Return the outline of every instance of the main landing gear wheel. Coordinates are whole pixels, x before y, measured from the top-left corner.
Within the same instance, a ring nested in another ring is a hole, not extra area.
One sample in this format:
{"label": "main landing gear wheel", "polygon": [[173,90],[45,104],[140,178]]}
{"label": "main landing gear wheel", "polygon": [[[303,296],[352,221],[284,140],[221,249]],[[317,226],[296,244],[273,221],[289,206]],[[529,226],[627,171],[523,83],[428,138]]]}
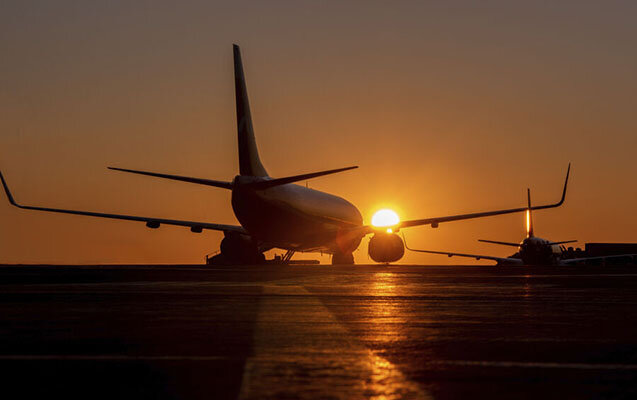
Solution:
{"label": "main landing gear wheel", "polygon": [[354,264],[354,258],[353,253],[334,253],[332,256],[332,265],[350,265]]}

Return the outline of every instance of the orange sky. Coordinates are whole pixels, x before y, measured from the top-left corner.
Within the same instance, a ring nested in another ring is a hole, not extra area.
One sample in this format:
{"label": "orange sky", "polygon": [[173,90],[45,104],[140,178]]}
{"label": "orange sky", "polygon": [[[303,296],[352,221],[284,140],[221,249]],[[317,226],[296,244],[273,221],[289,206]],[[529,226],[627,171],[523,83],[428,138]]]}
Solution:
{"label": "orange sky", "polygon": [[[231,43],[241,44],[256,134],[263,162],[274,177],[355,165],[361,169],[310,181],[310,187],[341,195],[359,207],[367,223],[380,206],[394,207],[404,220],[524,205],[527,185],[536,203],[557,200],[568,161],[573,163],[571,184],[565,207],[534,214],[536,236],[557,240],[637,242],[637,217],[631,211],[637,199],[635,153],[637,146],[636,3],[632,2],[488,2],[442,2],[424,5],[419,2],[175,2],[111,2],[100,4],[5,1],[0,7],[0,166],[18,201],[30,204],[235,224],[228,191],[107,171],[107,165],[226,180],[237,174],[237,164]],[[0,201],[0,263],[194,263],[218,248],[221,233],[192,234],[187,228],[165,227],[153,231],[138,223],[24,211],[10,207],[3,194]],[[518,241],[524,237],[524,214],[404,230],[411,247],[509,256],[510,249],[476,242],[478,238]],[[402,263],[456,263],[464,260],[408,253]],[[366,238],[356,253],[356,262],[368,262]]]}

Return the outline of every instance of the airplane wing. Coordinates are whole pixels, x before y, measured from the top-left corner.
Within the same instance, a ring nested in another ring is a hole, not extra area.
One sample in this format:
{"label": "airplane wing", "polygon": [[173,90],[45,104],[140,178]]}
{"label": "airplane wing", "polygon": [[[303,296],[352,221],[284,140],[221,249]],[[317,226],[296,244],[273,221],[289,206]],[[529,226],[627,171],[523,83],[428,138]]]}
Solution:
{"label": "airplane wing", "polygon": [[518,258],[506,257],[499,257],[484,255],[469,254],[463,253],[450,252],[427,250],[413,249],[408,246],[403,234],[403,240],[405,244],[406,249],[415,252],[446,255],[450,257],[456,256],[461,257],[473,258],[477,260],[483,259],[496,261],[498,265],[504,264],[505,265],[523,265],[522,260]]}
{"label": "airplane wing", "polygon": [[507,257],[499,257],[483,255],[470,254],[450,252],[427,250],[412,249],[408,248],[410,251],[426,253],[447,255],[449,258],[454,256],[472,258],[479,260],[483,259],[496,261],[498,264],[517,265],[523,265],[522,259]]}
{"label": "airplane wing", "polygon": [[564,266],[581,264],[585,264],[591,262],[600,262],[604,263],[604,264],[608,262],[613,263],[618,263],[625,262],[629,264],[633,264],[637,263],[637,254],[622,254],[620,255],[612,255],[592,257],[586,257],[560,260],[559,264]]}
{"label": "airplane wing", "polygon": [[[519,207],[521,208],[516,208],[490,211],[456,215],[403,221],[398,224],[395,228],[396,231],[403,228],[425,225],[430,225],[435,228],[439,223],[446,222],[478,218],[521,212],[525,212],[529,207]],[[530,207],[530,210],[536,210],[559,207],[564,203],[566,194],[567,186],[570,170],[570,163],[569,163],[563,189],[561,198],[558,202],[551,204]]]}
{"label": "airplane wing", "polygon": [[52,212],[115,219],[145,222],[149,228],[157,228],[162,224],[190,227],[191,231],[199,234],[203,229],[234,232],[248,234],[242,226],[218,224],[203,222],[176,220],[161,218],[147,217],[126,215],[105,213],[52,208],[22,205],[17,203],[13,197],[1,172],[0,173],[0,179],[10,203],[14,206],[23,209]]}

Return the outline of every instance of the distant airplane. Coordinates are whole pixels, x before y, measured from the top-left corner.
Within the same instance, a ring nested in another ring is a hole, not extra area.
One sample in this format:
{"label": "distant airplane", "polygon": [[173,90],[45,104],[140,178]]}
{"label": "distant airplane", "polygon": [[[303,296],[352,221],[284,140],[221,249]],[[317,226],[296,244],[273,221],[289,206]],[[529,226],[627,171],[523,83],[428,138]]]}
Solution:
{"label": "distant airplane", "polygon": [[605,264],[607,262],[620,261],[633,263],[635,254],[616,255],[597,257],[565,258],[566,250],[563,245],[569,243],[577,242],[577,240],[555,241],[546,240],[535,236],[533,227],[532,212],[535,208],[531,206],[530,190],[527,189],[528,206],[526,212],[527,237],[520,243],[516,243],[478,239],[482,242],[514,247],[518,247],[518,252],[509,257],[503,257],[439,251],[412,249],[405,243],[407,249],[416,252],[447,255],[449,257],[455,256],[496,261],[498,266],[533,265],[541,266],[554,265],[564,266],[569,265],[593,263]]}
{"label": "distant airplane", "polygon": [[[201,233],[203,229],[224,231],[224,237],[220,244],[220,254],[211,259],[214,264],[243,264],[260,263],[265,260],[263,253],[270,249],[277,248],[287,250],[284,260],[289,260],[296,251],[307,252],[324,252],[332,255],[332,264],[354,264],[353,252],[367,234],[373,234],[369,243],[368,252],[373,261],[385,263],[393,262],[402,258],[405,249],[403,241],[396,233],[403,228],[426,225],[436,228],[439,223],[527,211],[526,207],[458,215],[402,221],[396,219],[377,222],[376,226],[363,224],[361,213],[355,206],[342,198],[292,183],[357,168],[356,166],[278,178],[270,177],[261,163],[254,134],[239,46],[233,45],[237,124],[238,132],[239,174],[231,181],[221,181],[110,167],[114,170],[216,187],[231,190],[231,205],[240,225],[228,225],[212,223],[72,210],[20,205],[14,199],[2,174],[0,178],[10,203],[15,206],[24,209],[145,222],[148,228],[157,228],[163,224],[189,227],[192,232]],[[564,202],[568,180],[568,169],[560,202],[530,208],[535,210],[559,207]]]}

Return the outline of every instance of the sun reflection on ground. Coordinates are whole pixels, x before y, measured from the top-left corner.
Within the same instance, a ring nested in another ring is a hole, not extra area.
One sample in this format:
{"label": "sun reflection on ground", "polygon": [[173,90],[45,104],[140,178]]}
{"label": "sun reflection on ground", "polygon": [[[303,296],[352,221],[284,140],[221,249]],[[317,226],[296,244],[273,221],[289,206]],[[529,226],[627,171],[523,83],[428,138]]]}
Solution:
{"label": "sun reflection on ground", "polygon": [[405,324],[404,313],[400,311],[402,306],[399,297],[403,288],[397,287],[395,281],[395,274],[388,272],[379,272],[372,275],[367,294],[373,298],[367,306],[369,322],[373,328],[369,333],[367,339],[374,342],[383,342],[400,340],[404,339],[405,331],[404,332]]}
{"label": "sun reflection on ground", "polygon": [[381,400],[389,400],[410,398],[427,399],[431,398],[428,393],[424,392],[419,385],[414,382],[407,379],[400,371],[397,367],[386,359],[377,355],[370,351],[369,358],[372,373],[369,378],[364,384],[364,393],[368,399]]}
{"label": "sun reflection on ground", "polygon": [[[383,400],[408,399],[431,399],[430,394],[402,373],[400,368],[361,341],[337,319],[316,295],[303,287],[283,284],[270,284],[262,287],[263,293],[253,339],[253,354],[246,360],[239,398],[245,400],[268,398],[288,398],[303,399],[326,398],[347,398]],[[392,273],[380,276],[375,290],[388,295],[396,288],[391,282],[394,278]],[[376,303],[371,306],[371,319],[393,318],[391,307],[381,307]],[[300,308],[306,311],[301,319],[296,311]],[[378,329],[385,329],[382,323]]]}
{"label": "sun reflection on ground", "polygon": [[[400,312],[401,304],[397,296],[401,295],[403,288],[396,286],[396,274],[389,272],[379,272],[372,275],[368,295],[375,299],[369,304],[369,321],[372,327],[364,342],[379,344],[383,342],[395,342],[405,339],[406,322],[403,317],[404,313]],[[397,366],[385,358],[370,350],[369,360],[372,373],[366,385],[375,395],[368,397],[372,399],[389,400],[407,398],[417,393],[419,398],[431,398],[418,385],[405,377]]]}

